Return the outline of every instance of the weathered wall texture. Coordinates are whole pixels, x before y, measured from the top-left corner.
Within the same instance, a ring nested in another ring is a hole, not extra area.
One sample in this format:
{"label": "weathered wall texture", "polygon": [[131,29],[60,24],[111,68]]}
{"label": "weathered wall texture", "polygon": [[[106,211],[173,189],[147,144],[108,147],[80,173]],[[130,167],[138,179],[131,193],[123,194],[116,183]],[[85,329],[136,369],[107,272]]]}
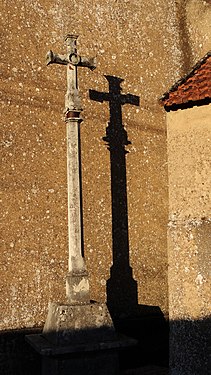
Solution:
{"label": "weathered wall texture", "polygon": [[[65,282],[68,252],[67,241],[66,147],[65,126],[62,117],[66,87],[66,69],[60,66],[45,67],[45,53],[50,49],[60,53],[64,51],[63,38],[68,32],[79,34],[79,52],[84,55],[97,55],[98,67],[94,72],[80,70],[79,78],[84,108],[81,133],[85,255],[90,276],[91,299],[106,301],[106,282],[109,277],[112,260],[110,153],[102,139],[105,135],[109,114],[108,103],[100,103],[89,100],[88,89],[108,92],[108,83],[103,75],[118,76],[125,80],[122,84],[122,93],[140,96],[140,107],[127,104],[122,109],[123,122],[131,145],[126,147],[129,152],[126,156],[130,265],[133,269],[133,276],[137,283],[139,304],[159,306],[165,314],[168,310],[167,285],[167,243],[166,228],[168,208],[165,117],[156,100],[182,73],[183,56],[180,45],[178,17],[174,1],[121,1],[103,0],[96,2],[85,1],[27,0],[18,4],[13,0],[9,2],[1,0],[1,55],[2,157],[2,222],[3,246],[0,254],[1,270],[1,329],[37,326],[45,321],[48,301],[65,300]],[[207,52],[208,40],[200,36],[201,28],[196,40],[192,31],[194,42],[193,56],[203,55]]]}
{"label": "weathered wall texture", "polygon": [[170,329],[171,374],[186,375],[208,373],[207,365],[208,357],[208,343],[210,328],[211,298],[210,257],[211,235],[211,198],[210,194],[211,178],[211,154],[210,143],[211,125],[210,121],[211,113],[211,105],[204,106],[168,113],[167,117],[169,188],[169,205],[168,252],[169,270],[168,274],[169,286],[169,307]]}
{"label": "weathered wall texture", "polygon": [[200,1],[194,0],[187,0],[186,12],[189,38],[189,42],[191,47],[194,62],[201,58],[211,47],[210,43],[211,37],[211,26],[210,28],[211,20],[211,1],[209,0]]}
{"label": "weathered wall texture", "polygon": [[170,220],[180,220],[198,218],[198,219],[210,217],[210,194],[211,176],[209,172],[210,164],[210,125],[211,105],[203,105],[205,106],[195,107],[185,110],[172,111],[167,114],[168,130],[168,143],[169,201],[169,214]]}
{"label": "weathered wall texture", "polygon": [[185,75],[196,62],[206,53],[210,50],[211,28],[210,29],[211,17],[211,4],[210,0],[176,0],[176,10],[178,26],[179,36],[179,44],[182,56],[181,65],[180,64],[182,75]]}

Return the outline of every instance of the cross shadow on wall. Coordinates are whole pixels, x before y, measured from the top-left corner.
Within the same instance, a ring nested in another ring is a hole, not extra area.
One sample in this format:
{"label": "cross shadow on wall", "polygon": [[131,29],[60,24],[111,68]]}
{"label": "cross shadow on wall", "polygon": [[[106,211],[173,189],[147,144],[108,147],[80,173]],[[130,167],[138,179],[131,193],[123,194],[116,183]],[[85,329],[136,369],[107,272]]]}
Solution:
{"label": "cross shadow on wall", "polygon": [[[168,329],[167,324],[159,307],[157,306],[149,306],[138,304],[137,282],[133,279],[132,268],[130,267],[129,250],[128,215],[127,190],[126,165],[126,157],[128,153],[126,146],[131,144],[122,121],[122,107],[125,103],[135,106],[140,106],[140,101],[138,96],[129,94],[123,95],[121,85],[124,80],[118,77],[106,75],[105,77],[109,85],[109,92],[100,92],[93,90],[89,90],[90,99],[101,103],[105,101],[109,103],[110,116],[110,120],[106,129],[106,134],[103,138],[107,145],[110,153],[111,187],[112,211],[112,245],[113,263],[110,272],[110,277],[107,281],[107,304],[113,321],[118,332],[125,334],[138,340],[138,346],[129,350],[129,356],[127,351],[123,351],[120,359],[120,363],[127,367],[133,363],[133,366],[143,365],[147,363],[166,364],[168,360]],[[131,362],[127,363],[129,357]]]}
{"label": "cross shadow on wall", "polygon": [[109,103],[110,115],[110,120],[106,129],[106,135],[102,138],[107,144],[110,155],[111,185],[112,211],[112,244],[113,264],[111,268],[111,276],[107,283],[107,304],[112,317],[118,316],[119,317],[132,312],[138,306],[137,289],[137,282],[133,279],[132,270],[130,266],[129,255],[128,215],[127,190],[126,165],[126,156],[128,152],[125,147],[131,143],[128,139],[127,133],[122,122],[122,106],[125,104],[139,106],[140,101],[138,96],[127,94],[125,95],[121,94],[122,89],[121,84],[124,80],[118,77],[110,76],[105,76],[109,84],[109,92],[98,92],[94,90],[90,90],[90,99],[100,102],[106,101]]}

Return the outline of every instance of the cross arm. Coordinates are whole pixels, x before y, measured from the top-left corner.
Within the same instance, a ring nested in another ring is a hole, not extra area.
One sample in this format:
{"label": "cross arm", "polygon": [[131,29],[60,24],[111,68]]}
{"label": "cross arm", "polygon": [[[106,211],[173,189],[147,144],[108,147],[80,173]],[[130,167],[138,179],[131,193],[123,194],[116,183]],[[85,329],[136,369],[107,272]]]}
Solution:
{"label": "cross arm", "polygon": [[47,52],[46,59],[46,64],[49,65],[53,63],[59,64],[66,65],[70,62],[68,58],[68,56],[64,55],[56,54],[52,51],[51,50]]}
{"label": "cross arm", "polygon": [[93,71],[97,66],[97,64],[96,57],[91,58],[81,57],[80,56],[80,61],[78,65],[80,66],[87,67],[91,70]]}
{"label": "cross arm", "polygon": [[96,57],[90,58],[82,57],[76,54],[77,53],[72,53],[68,55],[55,54],[54,52],[50,50],[47,54],[46,57],[46,64],[49,65],[54,63],[59,64],[66,65],[70,63],[71,64],[75,66],[80,66],[90,68],[88,69],[93,70],[95,69],[97,65],[96,61]]}

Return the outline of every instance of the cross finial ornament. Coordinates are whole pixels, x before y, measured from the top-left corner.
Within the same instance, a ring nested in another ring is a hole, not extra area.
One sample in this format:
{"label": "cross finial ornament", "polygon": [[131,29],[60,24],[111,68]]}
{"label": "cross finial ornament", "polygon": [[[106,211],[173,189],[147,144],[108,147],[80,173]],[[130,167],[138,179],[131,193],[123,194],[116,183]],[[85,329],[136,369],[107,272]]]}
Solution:
{"label": "cross finial ornament", "polygon": [[[65,37],[65,41],[67,46],[67,53],[64,55],[54,53],[50,50],[47,54],[46,61],[47,59],[47,66],[54,63],[58,64],[67,65],[67,92],[65,98],[65,118],[73,117],[78,114],[82,111],[81,102],[78,89],[77,74],[77,68],[78,66],[90,68],[88,69],[93,70],[96,68],[96,57],[88,58],[80,56],[77,52],[77,48],[76,44],[78,36],[73,34],[69,34]],[[75,114],[70,112],[76,112]]]}
{"label": "cross finial ornament", "polygon": [[68,273],[66,281],[66,291],[68,302],[73,303],[82,303],[89,302],[89,291],[88,272],[87,274],[82,248],[83,245],[82,240],[81,184],[80,175],[81,177],[80,152],[79,142],[80,138],[80,124],[82,120],[80,117],[80,113],[82,110],[81,102],[79,94],[77,76],[77,66],[86,67],[93,71],[96,67],[96,59],[83,57],[79,56],[77,52],[76,42],[78,37],[77,35],[68,34],[65,39],[67,47],[67,53],[64,55],[56,54],[51,51],[47,52],[47,65],[55,63],[67,66],[67,91],[65,97],[65,120],[67,127],[67,174],[68,196],[68,231],[69,253],[69,262]]}

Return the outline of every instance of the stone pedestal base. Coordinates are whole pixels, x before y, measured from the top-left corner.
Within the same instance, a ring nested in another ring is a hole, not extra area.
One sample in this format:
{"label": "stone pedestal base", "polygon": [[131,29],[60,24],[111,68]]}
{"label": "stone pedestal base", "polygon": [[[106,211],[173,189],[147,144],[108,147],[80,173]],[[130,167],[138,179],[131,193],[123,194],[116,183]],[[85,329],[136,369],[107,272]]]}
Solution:
{"label": "stone pedestal base", "polygon": [[43,331],[43,336],[50,342],[55,345],[60,346],[83,344],[84,343],[88,344],[89,343],[93,344],[102,341],[107,341],[114,340],[116,336],[112,320],[108,311],[106,304],[94,303],[71,305],[67,304],[51,303],[45,325]]}
{"label": "stone pedestal base", "polygon": [[42,375],[117,375],[119,371],[118,358],[118,350],[125,347],[135,345],[137,340],[117,336],[106,304],[92,303],[81,305],[62,305],[54,302],[50,306],[47,319],[42,334],[29,335],[25,338],[34,348],[38,352],[42,355]]}
{"label": "stone pedestal base", "polygon": [[[119,374],[118,348],[124,345],[124,340],[119,340],[112,342],[100,342],[97,344],[86,344],[66,346],[57,346],[53,345],[41,334],[34,335],[30,335],[26,336],[26,340],[42,355],[42,375],[115,375]],[[125,339],[125,342],[128,346],[128,340]]]}

